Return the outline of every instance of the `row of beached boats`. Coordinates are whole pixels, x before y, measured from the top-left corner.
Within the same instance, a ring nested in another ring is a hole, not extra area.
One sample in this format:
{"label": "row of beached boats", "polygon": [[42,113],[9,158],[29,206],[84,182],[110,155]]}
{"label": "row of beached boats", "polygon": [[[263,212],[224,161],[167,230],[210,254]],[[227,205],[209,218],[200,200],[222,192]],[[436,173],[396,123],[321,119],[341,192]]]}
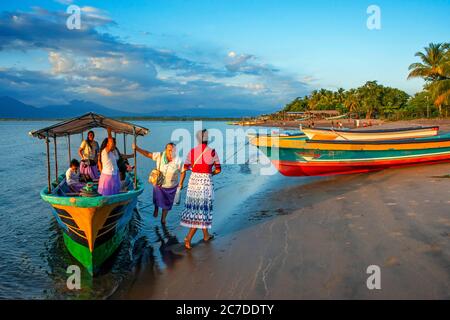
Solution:
{"label": "row of beached boats", "polygon": [[450,162],[450,133],[440,133],[437,126],[426,127],[418,126],[419,127],[375,130],[340,130],[332,128],[303,128],[300,133],[265,135],[249,135],[250,142],[266,154],[281,174],[288,176],[317,176],[369,172],[389,168],[425,164],[431,164],[443,162]]}

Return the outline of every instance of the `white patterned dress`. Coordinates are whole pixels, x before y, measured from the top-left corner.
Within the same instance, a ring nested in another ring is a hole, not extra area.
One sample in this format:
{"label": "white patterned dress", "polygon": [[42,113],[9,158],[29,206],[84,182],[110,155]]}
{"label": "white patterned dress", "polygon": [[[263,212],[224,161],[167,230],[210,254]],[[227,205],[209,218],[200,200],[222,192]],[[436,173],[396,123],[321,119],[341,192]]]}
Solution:
{"label": "white patterned dress", "polygon": [[[214,188],[212,177],[212,167],[220,168],[219,160],[214,149],[207,149],[205,152],[206,144],[202,144],[191,150],[185,162],[185,168],[192,168],[192,172],[188,184],[184,210],[182,211],[180,224],[185,227],[192,228],[208,229],[212,227]],[[201,161],[196,162],[196,158],[201,158]]]}

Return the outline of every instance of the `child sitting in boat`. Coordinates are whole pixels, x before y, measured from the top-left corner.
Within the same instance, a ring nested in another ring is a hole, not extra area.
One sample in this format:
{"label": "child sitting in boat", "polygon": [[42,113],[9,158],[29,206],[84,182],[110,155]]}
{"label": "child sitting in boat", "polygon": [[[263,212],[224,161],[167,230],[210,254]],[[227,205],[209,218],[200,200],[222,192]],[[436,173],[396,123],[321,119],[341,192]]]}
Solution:
{"label": "child sitting in boat", "polygon": [[80,164],[78,160],[76,159],[72,159],[70,165],[69,169],[66,172],[66,182],[71,191],[79,193],[84,186],[84,184],[80,182],[80,175],[79,170]]}
{"label": "child sitting in boat", "polygon": [[118,162],[119,173],[120,177],[121,184],[121,188],[120,192],[128,192],[128,191],[133,189],[133,185],[132,181],[127,173],[128,172],[132,171],[133,167],[129,165],[129,163],[127,159],[120,158]]}

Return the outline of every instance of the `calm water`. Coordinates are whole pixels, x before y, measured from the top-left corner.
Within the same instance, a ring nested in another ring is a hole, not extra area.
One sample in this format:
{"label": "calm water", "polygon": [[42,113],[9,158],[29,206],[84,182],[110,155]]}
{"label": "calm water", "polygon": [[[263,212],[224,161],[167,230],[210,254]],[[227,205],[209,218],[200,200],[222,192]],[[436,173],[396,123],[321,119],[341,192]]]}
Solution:
{"label": "calm water", "polygon": [[[169,214],[167,228],[162,228],[158,220],[152,217],[152,203],[151,188],[146,182],[146,189],[139,199],[138,209],[132,222],[129,235],[116,254],[104,267],[100,275],[92,279],[82,268],[82,291],[69,291],[66,286],[66,269],[69,265],[78,264],[65,249],[61,234],[55,221],[52,216],[50,206],[39,198],[39,192],[46,184],[46,165],[45,142],[28,136],[28,131],[48,126],[54,122],[0,122],[0,149],[2,153],[2,165],[0,169],[0,271],[0,298],[53,299],[106,298],[126,279],[130,279],[137,269],[145,265],[160,270],[170,265],[176,257],[166,256],[161,249],[164,245],[182,242],[186,230],[178,225],[182,206],[176,206]],[[269,182],[280,179],[279,175],[269,177],[260,175],[259,166],[250,164],[230,164],[223,166],[223,173],[215,177],[216,209],[213,231],[219,233],[227,228],[232,228],[232,213],[241,201]],[[139,139],[138,144],[149,151],[161,151],[169,140],[173,131],[180,128],[193,132],[193,122],[138,122],[152,131],[149,136]],[[139,156],[138,161],[138,174],[144,181],[155,164],[152,160]],[[65,172],[68,161],[66,139],[60,139],[58,146],[60,173]],[[215,128],[223,132],[228,128],[237,129],[222,122],[204,122],[204,128]],[[75,155],[81,141],[81,136],[74,136],[71,141],[72,157]],[[105,135],[105,130],[96,129],[96,138],[100,143]],[[255,159],[257,152],[253,147],[247,152],[246,159]],[[118,135],[118,147],[123,152],[123,137]],[[235,143],[236,149],[245,146],[241,143]],[[126,144],[130,153],[131,137]]]}

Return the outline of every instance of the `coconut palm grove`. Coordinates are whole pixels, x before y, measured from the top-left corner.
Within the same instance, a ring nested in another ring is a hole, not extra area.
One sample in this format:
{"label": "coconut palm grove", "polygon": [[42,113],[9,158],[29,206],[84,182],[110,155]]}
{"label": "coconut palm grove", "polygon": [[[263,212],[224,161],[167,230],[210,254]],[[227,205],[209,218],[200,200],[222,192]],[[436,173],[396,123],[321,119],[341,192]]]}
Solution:
{"label": "coconut palm grove", "polygon": [[381,85],[376,81],[368,81],[360,87],[347,90],[340,88],[336,91],[324,89],[315,90],[310,94],[303,97],[298,97],[286,105],[282,111],[289,112],[320,110],[337,110],[343,113],[349,113],[356,114],[362,117],[371,118],[375,117],[393,120],[432,117],[448,117],[450,107],[450,43],[431,43],[426,47],[414,55],[421,60],[410,65],[408,79],[417,78],[422,78],[425,82],[423,90],[412,96],[399,89]]}

